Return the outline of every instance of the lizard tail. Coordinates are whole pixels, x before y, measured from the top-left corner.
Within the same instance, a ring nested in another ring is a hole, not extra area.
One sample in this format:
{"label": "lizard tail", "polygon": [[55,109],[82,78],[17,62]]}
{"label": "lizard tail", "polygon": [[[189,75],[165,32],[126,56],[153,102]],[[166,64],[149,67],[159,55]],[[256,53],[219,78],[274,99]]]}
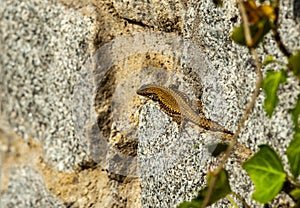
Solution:
{"label": "lizard tail", "polygon": [[230,131],[225,128],[217,123],[212,121],[208,119],[200,118],[200,122],[203,126],[204,129],[216,132],[224,133],[229,135],[232,136],[233,134],[234,133]]}

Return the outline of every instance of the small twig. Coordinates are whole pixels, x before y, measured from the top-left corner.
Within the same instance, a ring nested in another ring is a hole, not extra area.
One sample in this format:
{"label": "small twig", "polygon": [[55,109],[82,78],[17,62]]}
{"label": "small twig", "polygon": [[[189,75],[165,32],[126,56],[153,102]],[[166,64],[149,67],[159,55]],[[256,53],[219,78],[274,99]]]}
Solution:
{"label": "small twig", "polygon": [[206,207],[208,204],[212,194],[213,188],[215,185],[217,179],[217,175],[220,173],[224,166],[224,165],[229,157],[231,152],[237,141],[237,136],[238,136],[255,104],[257,98],[259,94],[262,83],[263,78],[262,73],[262,69],[261,71],[262,66],[259,60],[258,55],[256,51],[252,46],[252,38],[250,32],[248,19],[246,13],[246,11],[243,4],[241,0],[239,0],[238,5],[239,5],[239,9],[241,13],[244,24],[244,28],[246,41],[247,45],[250,50],[251,53],[254,58],[256,67],[257,77],[255,90],[251,97],[251,99],[248,103],[243,115],[238,124],[238,127],[233,136],[232,140],[229,144],[228,148],[224,154],[224,156],[219,165],[215,171],[213,171],[214,176],[212,177],[210,182],[208,186],[208,190],[204,200],[203,203],[202,207]]}
{"label": "small twig", "polygon": [[239,8],[242,18],[244,24],[243,25],[245,33],[246,45],[251,48],[253,44],[252,45],[252,40],[249,24],[248,17],[247,17],[245,8],[242,1],[240,0],[239,0],[238,4]]}
{"label": "small twig", "polygon": [[238,206],[234,200],[230,195],[227,195],[226,197],[230,202],[234,208],[238,208]]}
{"label": "small twig", "polygon": [[250,205],[248,204],[247,203],[240,195],[233,191],[232,190],[232,194],[238,198],[243,204],[246,208],[250,208]]}

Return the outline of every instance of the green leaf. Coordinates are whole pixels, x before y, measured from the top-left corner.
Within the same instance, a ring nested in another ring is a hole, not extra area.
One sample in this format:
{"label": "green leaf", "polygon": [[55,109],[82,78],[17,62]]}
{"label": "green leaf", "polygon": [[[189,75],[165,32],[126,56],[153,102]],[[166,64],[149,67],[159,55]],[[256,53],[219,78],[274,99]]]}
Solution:
{"label": "green leaf", "polygon": [[300,172],[300,132],[295,132],[293,140],[290,143],[288,148],[287,149],[287,155],[290,166],[291,171],[294,177],[296,178],[299,176]]}
{"label": "green leaf", "polygon": [[192,201],[190,202],[186,202],[188,201],[183,202],[180,204],[179,205],[177,208],[201,208],[202,206],[203,201],[199,201],[199,200],[192,199]]}
{"label": "green leaf", "polygon": [[279,157],[273,149],[267,145],[259,145],[260,150],[251,158],[247,161],[243,163],[242,167],[246,170],[254,184],[256,189],[253,195],[253,199],[261,203],[266,203],[270,201],[278,194],[282,187],[284,183],[286,177],[286,173],[284,172],[282,163]]}
{"label": "green leaf", "polygon": [[300,75],[300,50],[297,50],[294,54],[289,57],[288,61],[288,65],[291,69],[292,68],[294,75],[299,77]]}
{"label": "green leaf", "polygon": [[293,124],[294,122],[294,127],[295,131],[300,131],[299,124],[299,120],[298,122],[300,111],[300,95],[299,93],[297,100],[296,106],[294,108],[290,110],[290,112],[292,116]]}
{"label": "green leaf", "polygon": [[[271,23],[268,18],[264,18],[257,23],[249,26],[250,30],[251,36],[253,43],[248,47],[257,47],[259,43],[263,40],[264,36],[270,31],[271,27]],[[231,39],[238,44],[243,46],[247,46],[246,41],[244,29],[244,25],[242,23],[241,25],[235,28],[234,29],[231,35]]]}
{"label": "green leaf", "polygon": [[272,55],[268,55],[263,62],[262,65],[265,66],[267,65],[275,62],[274,57]]}
{"label": "green leaf", "polygon": [[277,94],[277,89],[278,91],[279,84],[285,83],[287,75],[285,71],[283,70],[277,72],[270,70],[271,71],[267,71],[266,76],[263,81],[262,87],[265,93],[265,98],[263,106],[268,116],[271,117],[273,113],[275,108],[277,105],[279,101]]}
{"label": "green leaf", "polygon": [[[209,173],[207,177],[208,184],[210,184],[212,177],[218,177],[217,178],[215,185],[213,189],[211,198],[208,204],[209,205],[210,205],[221,199],[225,197],[232,192],[230,186],[228,178],[228,174],[226,170],[223,169],[217,176],[214,175],[214,173]],[[200,192],[199,191],[198,196],[205,196],[206,192]]]}
{"label": "green leaf", "polygon": [[293,190],[289,193],[293,196],[293,198],[296,200],[300,200],[300,188],[297,188]]}
{"label": "green leaf", "polygon": [[[223,169],[220,173],[216,176],[212,173],[207,174],[207,184],[210,184],[210,182],[212,178],[213,177],[217,177],[217,179],[211,195],[211,197],[208,203],[208,205],[210,205],[225,197],[232,192],[231,191],[230,185],[228,179],[228,175],[227,171]],[[199,191],[198,190],[198,195],[194,198],[193,198],[191,202],[183,202],[177,207],[180,208],[201,208],[202,205],[208,190],[207,186]]]}
{"label": "green leaf", "polygon": [[246,46],[245,34],[244,33],[244,27],[242,23],[240,26],[234,28],[234,29],[231,35],[231,39],[238,44],[244,46]]}

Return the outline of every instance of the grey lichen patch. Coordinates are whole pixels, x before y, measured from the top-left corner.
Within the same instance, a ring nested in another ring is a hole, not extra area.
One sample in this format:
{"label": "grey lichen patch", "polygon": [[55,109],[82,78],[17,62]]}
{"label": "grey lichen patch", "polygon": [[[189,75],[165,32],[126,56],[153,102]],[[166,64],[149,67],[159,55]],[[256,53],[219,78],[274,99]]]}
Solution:
{"label": "grey lichen patch", "polygon": [[75,164],[81,162],[86,156],[84,146],[75,135],[74,124],[72,118],[72,104],[71,97],[77,74],[88,55],[86,46],[91,39],[90,29],[94,26],[92,20],[72,10],[68,10],[59,3],[44,3],[36,1],[28,1],[20,3],[19,1],[1,1],[1,8],[4,8],[1,17],[1,45],[3,52],[0,57],[1,61],[0,83],[1,91],[1,112],[15,131],[25,139],[33,137],[42,142],[46,160],[56,168],[62,170],[72,170]]}

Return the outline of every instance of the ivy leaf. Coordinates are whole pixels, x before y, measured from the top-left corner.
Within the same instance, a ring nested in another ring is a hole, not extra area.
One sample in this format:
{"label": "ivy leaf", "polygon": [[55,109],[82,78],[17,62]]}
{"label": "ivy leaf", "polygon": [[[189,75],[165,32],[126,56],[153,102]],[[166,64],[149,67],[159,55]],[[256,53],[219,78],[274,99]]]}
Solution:
{"label": "ivy leaf", "polygon": [[278,91],[279,84],[285,83],[287,75],[285,71],[283,70],[276,72],[272,70],[268,71],[267,70],[266,76],[263,81],[262,87],[264,91],[266,96],[263,105],[266,112],[269,117],[271,117],[275,108],[277,105],[279,101],[277,94],[277,89]]}
{"label": "ivy leaf", "polygon": [[297,50],[294,54],[289,57],[288,61],[288,65],[291,69],[292,68],[294,75],[298,77],[299,79],[300,77],[300,50]]}
{"label": "ivy leaf", "polygon": [[293,140],[290,143],[288,148],[287,149],[287,155],[290,166],[291,171],[294,177],[296,178],[299,176],[300,172],[300,132],[295,132]]}
{"label": "ivy leaf", "polygon": [[300,95],[299,93],[297,100],[296,106],[294,108],[290,110],[291,116],[292,114],[292,118],[294,125],[295,131],[299,131],[300,133],[299,123],[298,118],[299,120],[300,108]]}
{"label": "ivy leaf", "polygon": [[183,202],[176,207],[178,208],[201,208],[202,206],[203,200],[200,200],[202,201],[195,199],[191,199],[193,200],[189,202],[187,201]]}
{"label": "ivy leaf", "polygon": [[286,177],[286,173],[284,172],[282,163],[279,157],[274,150],[267,145],[259,145],[260,150],[251,158],[247,161],[243,163],[242,167],[246,170],[254,184],[256,189],[253,195],[253,199],[261,203],[266,203],[272,200],[279,192],[282,188]]}
{"label": "ivy leaf", "polygon": [[244,26],[243,24],[242,24],[234,29],[231,35],[231,39],[238,44],[244,46],[253,47],[257,47],[259,43],[263,40],[264,36],[270,31],[271,27],[271,23],[268,18],[264,18],[255,24],[251,25],[250,26],[250,31],[252,39],[252,43],[249,43],[249,45],[247,45],[245,37]]}
{"label": "ivy leaf", "polygon": [[274,57],[272,55],[268,55],[264,60],[262,64],[264,66],[266,66],[267,65],[275,62]]}
{"label": "ivy leaf", "polygon": [[[230,186],[228,179],[228,175],[227,171],[223,169],[217,176],[214,175],[214,173],[209,173],[207,176],[207,184],[210,184],[210,182],[212,178],[213,177],[217,177],[217,179],[211,195],[211,197],[208,203],[208,205],[210,205],[214,203],[223,198],[232,192]],[[208,190],[208,186],[206,186],[206,187],[200,190],[195,198],[193,198],[191,202],[183,202],[176,208],[201,208],[206,195]]]}
{"label": "ivy leaf", "polygon": [[235,27],[231,35],[231,39],[238,44],[244,46],[246,46],[246,41],[245,37],[244,28],[243,24],[242,24],[237,27]]}
{"label": "ivy leaf", "polygon": [[293,197],[295,200],[300,200],[300,188],[295,188],[297,189],[293,189],[290,193]]}

